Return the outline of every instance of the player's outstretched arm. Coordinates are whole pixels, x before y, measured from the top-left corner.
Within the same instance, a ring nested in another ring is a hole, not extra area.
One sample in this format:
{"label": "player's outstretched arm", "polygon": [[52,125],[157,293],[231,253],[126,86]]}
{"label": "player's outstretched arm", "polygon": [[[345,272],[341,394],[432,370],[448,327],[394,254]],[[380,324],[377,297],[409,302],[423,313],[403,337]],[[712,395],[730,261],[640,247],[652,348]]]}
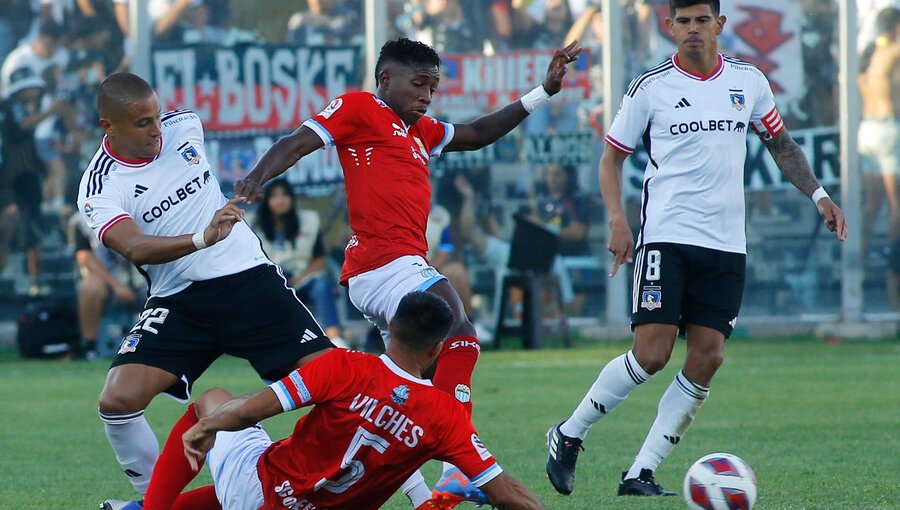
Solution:
{"label": "player's outstretched arm", "polygon": [[813,173],[806,157],[799,146],[788,133],[786,128],[777,135],[767,140],[763,138],[762,142],[770,153],[782,174],[797,188],[813,200],[829,231],[835,232],[838,240],[845,241],[847,233],[847,225],[842,211],[823,190],[817,196],[813,197],[821,187]]}
{"label": "player's outstretched arm", "polygon": [[135,221],[126,218],[112,226],[103,236],[103,243],[112,250],[120,254],[135,265],[158,264],[167,263],[204,248],[211,246],[224,239],[231,233],[234,224],[242,220],[244,211],[236,205],[244,200],[239,196],[230,200],[220,209],[215,214],[209,225],[201,232],[170,237],[145,235]]}
{"label": "player's outstretched arm", "polygon": [[505,473],[502,473],[494,479],[480,487],[487,495],[493,505],[502,510],[542,510],[546,508],[522,483]]}
{"label": "player's outstretched arm", "polygon": [[445,147],[444,152],[451,151],[476,150],[493,143],[520,124],[531,112],[561,90],[567,64],[577,60],[582,48],[578,41],[574,41],[567,46],[556,51],[548,67],[547,74],[542,86],[527,94],[521,99],[514,102],[499,110],[480,117],[469,123],[455,125],[455,132],[453,140]]}
{"label": "player's outstretched arm", "polygon": [[265,419],[283,412],[282,406],[272,389],[266,388],[254,394],[234,398],[226,391],[220,388],[212,388],[199,397],[195,403],[200,420],[184,433],[182,437],[186,455],[192,467],[196,472],[208,451],[214,446],[216,431],[235,431],[249,427]]}
{"label": "player's outstretched arm", "polygon": [[245,197],[248,203],[254,203],[263,199],[262,185],[271,179],[280,175],[295,164],[303,157],[324,145],[320,137],[313,131],[305,126],[301,126],[289,135],[281,138],[270,147],[257,162],[249,174],[245,178],[235,182],[235,195]]}
{"label": "player's outstretched arm", "polygon": [[610,270],[609,276],[614,277],[621,263],[632,262],[634,246],[634,241],[622,201],[622,173],[624,162],[628,155],[607,143],[600,162],[599,177],[601,188],[601,194],[607,211],[610,233],[607,246],[608,250],[614,257],[613,264]]}

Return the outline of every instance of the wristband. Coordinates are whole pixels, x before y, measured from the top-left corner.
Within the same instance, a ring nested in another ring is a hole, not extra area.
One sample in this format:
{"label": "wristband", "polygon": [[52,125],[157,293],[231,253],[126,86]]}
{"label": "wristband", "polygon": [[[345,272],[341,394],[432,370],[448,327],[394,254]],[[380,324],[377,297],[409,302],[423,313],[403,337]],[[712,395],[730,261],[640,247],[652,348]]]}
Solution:
{"label": "wristband", "polygon": [[521,97],[520,100],[523,106],[529,114],[546,103],[550,100],[550,96],[543,87],[544,86],[540,85]]}
{"label": "wristband", "polygon": [[208,246],[205,241],[204,236],[204,231],[200,231],[192,235],[192,241],[195,247],[198,251],[207,248]]}
{"label": "wristband", "polygon": [[815,190],[810,197],[812,201],[816,204],[823,198],[831,198],[821,185],[820,187]]}

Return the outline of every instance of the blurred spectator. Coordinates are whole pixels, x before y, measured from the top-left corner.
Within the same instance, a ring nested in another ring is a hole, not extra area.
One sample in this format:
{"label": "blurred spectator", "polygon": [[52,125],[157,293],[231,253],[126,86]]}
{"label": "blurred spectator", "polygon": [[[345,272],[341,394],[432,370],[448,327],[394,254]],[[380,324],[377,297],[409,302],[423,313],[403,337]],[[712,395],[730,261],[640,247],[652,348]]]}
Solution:
{"label": "blurred spectator", "polygon": [[514,29],[514,35],[513,46],[517,48],[554,48],[562,45],[570,28],[573,26],[574,20],[568,0],[536,0],[529,2],[522,0],[512,0]]}
{"label": "blurred spectator", "polygon": [[111,292],[117,303],[133,306],[137,299],[136,289],[132,281],[132,266],[123,258],[103,245],[91,231],[77,211],[69,221],[75,258],[80,279],[78,287],[78,311],[80,342],[74,346],[72,357],[76,359],[94,360],[99,356],[97,341],[99,337],[101,320],[108,304]]}
{"label": "blurred spectator", "polygon": [[361,28],[361,16],[358,10],[359,2],[355,2],[356,10],[340,0],[308,0],[307,4],[308,10],[295,12],[288,20],[287,42],[303,46],[322,46],[363,45],[366,36]]}
{"label": "blurred spectator", "polygon": [[38,77],[45,81],[55,85],[59,71],[65,67],[68,61],[68,51],[63,46],[64,33],[62,27],[54,22],[46,22],[41,24],[36,38],[32,41],[20,45],[7,56],[0,68],[0,97],[4,98],[10,95],[9,90],[12,74],[22,68],[29,68],[32,76]]}
{"label": "blurred spectator", "polygon": [[65,105],[57,101],[49,109],[42,111],[39,107],[45,84],[29,67],[22,67],[10,76],[6,99],[0,101],[0,116],[2,123],[0,134],[2,141],[2,165],[0,191],[0,206],[4,214],[4,229],[18,222],[16,245],[27,252],[27,269],[30,280],[29,295],[44,294],[50,290],[40,284],[40,242],[42,238],[41,211],[41,180],[45,171],[44,165],[37,153],[34,130],[38,123],[61,110]]}
{"label": "blurred spectator", "polygon": [[284,179],[275,179],[267,185],[253,225],[260,237],[264,251],[270,259],[281,267],[290,286],[296,289],[298,297],[307,305],[311,304],[316,318],[322,325],[329,338],[337,345],[346,347],[335,299],[336,286],[329,278],[326,269],[326,252],[322,238],[319,215],[316,211],[296,209],[296,197],[291,185]]}
{"label": "blurred spectator", "polygon": [[542,185],[538,188],[535,196],[530,198],[531,203],[530,210],[522,211],[530,215],[535,221],[559,236],[559,253],[564,256],[578,256],[590,254],[587,238],[588,224],[590,220],[590,201],[588,196],[579,192],[575,167],[570,165],[563,166],[557,163],[547,163],[543,169]]}
{"label": "blurred spectator", "polygon": [[482,52],[484,45],[484,38],[482,34],[476,33],[475,28],[465,16],[460,0],[414,0],[406,4],[405,15],[397,19],[398,28],[406,34],[408,38],[421,41],[431,46],[439,53],[444,54]]}
{"label": "blurred spectator", "polygon": [[[864,216],[864,247],[867,254],[871,247],[869,241],[871,233],[885,198],[888,204],[888,238],[885,250],[890,261],[890,252],[900,240],[900,160],[900,97],[895,96],[900,90],[900,10],[891,7],[881,11],[877,18],[878,36],[864,54],[863,62],[864,68],[858,80],[863,103],[863,118],[859,130],[859,152],[869,160],[863,163],[865,197]],[[896,271],[889,270],[886,280],[888,300],[893,310],[900,311],[900,280]]]}
{"label": "blurred spectator", "polygon": [[472,318],[472,287],[469,273],[458,257],[453,238],[450,212],[444,207],[440,205],[434,205],[429,215],[426,228],[426,237],[428,244],[428,250],[426,257],[430,264],[449,280],[452,286],[456,289],[463,304],[467,316]]}
{"label": "blurred spectator", "polygon": [[17,46],[17,42],[24,36],[31,23],[33,15],[29,4],[29,0],[0,0],[0,58],[6,56]]}

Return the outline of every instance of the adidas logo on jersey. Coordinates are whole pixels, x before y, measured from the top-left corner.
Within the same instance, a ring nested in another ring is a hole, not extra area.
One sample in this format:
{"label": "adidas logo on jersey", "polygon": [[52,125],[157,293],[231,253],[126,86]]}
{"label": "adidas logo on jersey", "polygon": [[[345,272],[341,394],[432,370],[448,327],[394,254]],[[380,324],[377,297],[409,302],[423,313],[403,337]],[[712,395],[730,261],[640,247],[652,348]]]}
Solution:
{"label": "adidas logo on jersey", "polygon": [[690,107],[691,105],[686,98],[682,97],[679,102],[675,105],[675,109],[680,108]]}
{"label": "adidas logo on jersey", "polygon": [[300,342],[301,343],[305,343],[314,339],[319,338],[317,334],[308,329],[306,329]]}
{"label": "adidas logo on jersey", "polygon": [[133,197],[136,198],[141,195],[150,188],[147,187],[139,184],[135,184],[134,192]]}

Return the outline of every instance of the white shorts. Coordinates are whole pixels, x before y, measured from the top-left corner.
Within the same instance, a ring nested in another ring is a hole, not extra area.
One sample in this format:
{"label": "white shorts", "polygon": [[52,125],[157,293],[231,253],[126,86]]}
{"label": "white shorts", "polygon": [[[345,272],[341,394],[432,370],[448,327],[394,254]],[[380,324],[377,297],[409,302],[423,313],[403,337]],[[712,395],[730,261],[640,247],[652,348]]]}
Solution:
{"label": "white shorts", "polygon": [[350,278],[348,282],[350,300],[357,309],[362,312],[366,319],[380,330],[386,348],[390,342],[390,335],[387,327],[394,315],[401,299],[411,292],[427,290],[437,282],[446,278],[419,256],[403,256],[381,267]]}
{"label": "white shorts", "polygon": [[257,470],[257,464],[261,454],[273,443],[267,433],[259,425],[234,432],[221,431],[217,433],[214,446],[207,455],[207,464],[212,474],[218,499],[224,510],[258,510],[264,503],[262,489]]}
{"label": "white shorts", "polygon": [[858,134],[858,151],[863,157],[862,171],[866,173],[879,173],[883,175],[900,175],[900,119],[889,118],[885,119],[864,119],[860,122]]}

